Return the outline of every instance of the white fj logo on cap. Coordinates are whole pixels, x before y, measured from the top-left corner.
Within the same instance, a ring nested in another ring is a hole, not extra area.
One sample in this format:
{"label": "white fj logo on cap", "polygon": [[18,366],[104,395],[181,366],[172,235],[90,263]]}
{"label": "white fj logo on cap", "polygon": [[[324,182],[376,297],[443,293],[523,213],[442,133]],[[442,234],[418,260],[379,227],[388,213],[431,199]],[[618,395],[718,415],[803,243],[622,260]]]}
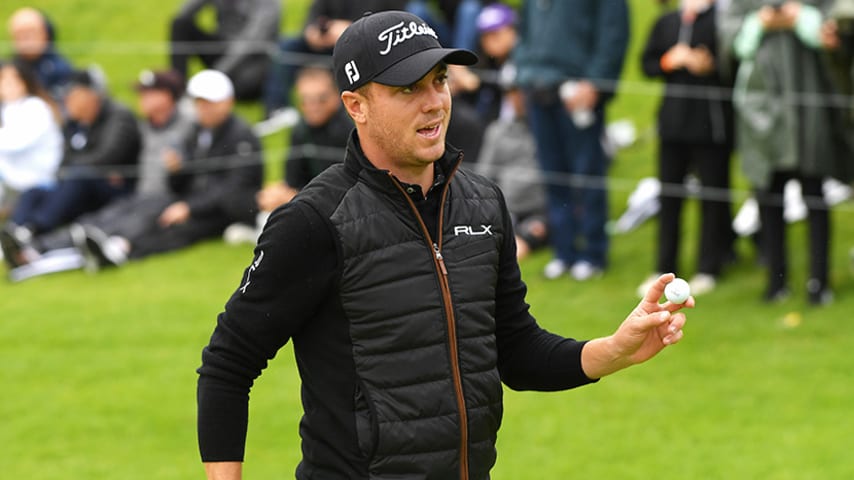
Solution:
{"label": "white fj logo on cap", "polygon": [[349,81],[351,85],[360,79],[360,74],[356,66],[355,61],[351,61],[346,64],[344,68],[346,74]]}
{"label": "white fj logo on cap", "polygon": [[382,42],[387,42],[386,49],[379,51],[380,55],[387,55],[393,47],[398,45],[418,35],[428,35],[438,39],[434,30],[425,24],[418,24],[415,22],[410,22],[407,26],[403,21],[383,31],[378,35],[377,39]]}

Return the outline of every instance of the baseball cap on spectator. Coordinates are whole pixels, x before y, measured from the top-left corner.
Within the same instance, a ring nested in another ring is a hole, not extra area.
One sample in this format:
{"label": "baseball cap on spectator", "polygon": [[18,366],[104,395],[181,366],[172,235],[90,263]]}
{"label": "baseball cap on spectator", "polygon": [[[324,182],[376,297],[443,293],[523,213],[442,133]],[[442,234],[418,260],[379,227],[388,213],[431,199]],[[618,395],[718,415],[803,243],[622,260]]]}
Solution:
{"label": "baseball cap on spectator", "polygon": [[476,22],[477,30],[481,34],[493,31],[505,26],[516,24],[516,15],[514,10],[509,6],[501,4],[492,4],[483,8],[477,18]]}
{"label": "baseball cap on spectator", "polygon": [[190,97],[203,99],[212,102],[220,102],[234,97],[234,88],[230,79],[223,73],[219,71],[210,69],[203,70],[191,77],[187,85],[187,93]]}
{"label": "baseball cap on spectator", "polygon": [[176,71],[159,71],[143,70],[140,74],[137,81],[134,86],[137,91],[152,90],[160,90],[167,91],[174,99],[178,99],[183,92],[184,87],[182,78]]}
{"label": "baseball cap on spectator", "polygon": [[435,32],[424,20],[413,14],[401,11],[384,11],[376,13],[369,13],[352,23],[340,36],[333,50],[333,63],[336,81],[340,91],[352,91],[372,81],[389,86],[405,86],[415,83],[442,61],[450,64],[471,65],[477,62],[477,56],[469,50],[442,47]]}

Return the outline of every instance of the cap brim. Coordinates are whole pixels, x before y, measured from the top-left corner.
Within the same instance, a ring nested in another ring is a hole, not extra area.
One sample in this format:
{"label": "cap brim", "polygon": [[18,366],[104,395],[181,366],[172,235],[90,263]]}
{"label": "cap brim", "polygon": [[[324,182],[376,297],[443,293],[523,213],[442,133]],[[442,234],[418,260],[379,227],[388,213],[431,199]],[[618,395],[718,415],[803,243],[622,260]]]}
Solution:
{"label": "cap brim", "polygon": [[478,62],[478,58],[473,52],[463,49],[433,48],[434,49],[423,50],[410,56],[391,66],[384,71],[376,75],[372,80],[377,83],[392,86],[406,86],[417,82],[429,72],[439,63],[443,61],[448,64],[459,65],[472,65]]}

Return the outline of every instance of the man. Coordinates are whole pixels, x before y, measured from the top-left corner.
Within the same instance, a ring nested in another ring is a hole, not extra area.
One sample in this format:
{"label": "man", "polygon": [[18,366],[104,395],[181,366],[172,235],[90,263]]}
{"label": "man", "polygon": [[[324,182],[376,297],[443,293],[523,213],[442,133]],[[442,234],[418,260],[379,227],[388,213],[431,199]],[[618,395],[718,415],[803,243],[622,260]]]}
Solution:
{"label": "man", "polygon": [[514,53],[518,83],[528,97],[528,119],[536,141],[540,166],[551,181],[547,186],[551,240],[555,257],[546,267],[544,275],[552,280],[568,272],[579,282],[599,276],[607,266],[608,238],[605,228],[608,210],[605,177],[609,161],[602,147],[606,103],[611,98],[621,70],[629,36],[628,8],[625,0],[581,0],[569,2],[528,0],[524,3],[518,28],[519,42]]}
{"label": "man", "polygon": [[292,199],[295,194],[326,168],[341,161],[353,124],[345,110],[341,106],[334,78],[330,69],[324,66],[307,66],[297,73],[296,92],[302,117],[290,132],[289,150],[284,162],[285,180],[271,184],[259,191],[256,197],[260,213],[254,227],[243,224],[235,224],[228,227],[224,233],[224,238],[227,243],[256,242],[263,226],[272,211]]}
{"label": "man", "polygon": [[22,256],[29,261],[8,272],[11,280],[18,281],[38,275],[79,268],[85,266],[85,229],[97,228],[111,235],[131,237],[139,230],[148,228],[149,222],[161,212],[163,199],[169,195],[169,184],[166,166],[168,160],[180,150],[193,125],[191,118],[176,107],[184,89],[184,82],[177,73],[170,71],[145,71],[141,73],[135,87],[138,92],[138,102],[141,118],[139,125],[142,136],[142,148],[134,194],[123,197],[94,212],[82,215],[68,228],[60,228],[36,237],[27,245],[12,246],[18,250],[26,249],[29,254]]}
{"label": "man", "polygon": [[72,68],[69,62],[54,50],[54,30],[47,18],[39,11],[30,7],[24,7],[15,11],[10,18],[8,24],[9,35],[12,40],[14,57],[21,60],[36,73],[40,84],[57,100],[64,96],[63,88],[72,73]]}
{"label": "man", "polygon": [[[265,77],[269,64],[268,46],[277,39],[280,26],[281,4],[278,0],[186,0],[171,24],[171,50],[170,59],[172,68],[186,78],[189,58],[196,55],[207,68],[219,70],[229,76],[234,85],[237,99],[255,99],[261,96]],[[216,26],[213,33],[200,27],[196,17],[207,6],[212,6],[216,16]]]}
{"label": "man", "polygon": [[235,100],[233,85],[226,75],[216,70],[203,70],[192,77],[187,86],[187,95],[193,99],[197,122],[178,152],[174,152],[166,157],[166,168],[169,173],[169,193],[152,197],[146,211],[152,212],[134,228],[123,232],[106,232],[92,225],[85,225],[86,246],[99,267],[121,265],[129,259],[141,258],[152,254],[180,249],[202,240],[219,236],[230,223],[241,221],[251,221],[257,212],[253,195],[261,186],[263,172],[261,145],[247,124],[233,114]]}
{"label": "man", "polygon": [[[98,209],[133,190],[135,179],[135,171],[141,147],[141,138],[136,119],[130,109],[108,98],[103,81],[95,72],[77,71],[70,76],[68,93],[65,98],[65,107],[69,120],[65,127],[65,150],[57,184],[51,187],[38,187],[23,192],[11,216],[11,220],[0,233],[0,243],[6,248],[28,243],[34,235],[48,232],[72,221],[81,215]],[[25,263],[28,259],[5,257],[12,267]]]}
{"label": "man", "polygon": [[301,377],[305,412],[300,427],[304,456],[296,472],[296,478],[366,478],[486,479],[495,460],[495,440],[502,410],[502,382],[515,389],[556,390],[581,385],[650,357],[681,338],[685,317],[677,305],[656,303],[671,275],[664,275],[613,336],[580,343],[542,331],[529,314],[515,252],[511,222],[498,188],[486,179],[458,168],[461,154],[444,143],[452,102],[446,83],[447,64],[473,64],[477,59],[470,51],[441,48],[433,30],[415,15],[395,11],[372,14],[353,23],[337,42],[332,60],[343,104],[356,124],[344,163],[328,168],[270,218],[240,287],[231,298],[203,355],[198,388],[200,449],[209,479],[240,479],[250,385],[282,345],[292,339]]}
{"label": "man", "polygon": [[[318,174],[333,164],[341,162],[341,152],[346,146],[353,123],[341,105],[333,75],[327,67],[306,67],[297,75],[296,88],[302,119],[294,128],[291,134],[290,148],[285,163],[285,185],[295,193],[304,187]],[[275,193],[266,189],[259,196],[259,207],[263,210],[270,211],[282,204],[275,200]]]}

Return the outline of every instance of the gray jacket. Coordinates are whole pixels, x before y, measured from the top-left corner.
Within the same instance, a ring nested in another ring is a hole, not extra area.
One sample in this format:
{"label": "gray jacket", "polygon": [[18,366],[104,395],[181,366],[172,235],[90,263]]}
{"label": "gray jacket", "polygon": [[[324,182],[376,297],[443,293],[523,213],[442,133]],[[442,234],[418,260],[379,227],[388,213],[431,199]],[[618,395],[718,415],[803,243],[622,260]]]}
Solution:
{"label": "gray jacket", "polygon": [[[842,179],[848,177],[850,157],[841,153],[839,111],[830,104],[828,96],[834,93],[821,50],[809,42],[810,35],[816,33],[803,28],[798,32],[763,32],[757,48],[745,55],[744,51],[736,52],[739,36],[751,28],[751,15],[770,0],[732,0],[727,8],[721,10],[720,28],[724,51],[739,58],[740,63],[736,71],[733,97],[736,114],[736,145],[741,156],[743,171],[753,185],[759,188],[767,188],[774,171],[792,171],[812,177],[830,176]],[[806,0],[802,4],[814,7],[813,13],[825,11],[832,2],[825,0]]]}

